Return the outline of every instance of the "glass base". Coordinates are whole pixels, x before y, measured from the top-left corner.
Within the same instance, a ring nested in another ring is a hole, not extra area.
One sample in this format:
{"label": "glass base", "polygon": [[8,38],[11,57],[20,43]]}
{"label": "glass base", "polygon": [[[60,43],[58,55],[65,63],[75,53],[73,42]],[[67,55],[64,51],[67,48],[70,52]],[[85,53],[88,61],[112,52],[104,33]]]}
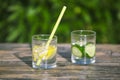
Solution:
{"label": "glass base", "polygon": [[40,64],[40,66],[37,66],[35,62],[32,62],[32,67],[35,69],[49,69],[57,67],[56,62],[52,64]]}
{"label": "glass base", "polygon": [[80,58],[80,59],[76,57],[72,56],[71,59],[72,63],[79,64],[91,64],[95,63],[95,57],[91,58]]}

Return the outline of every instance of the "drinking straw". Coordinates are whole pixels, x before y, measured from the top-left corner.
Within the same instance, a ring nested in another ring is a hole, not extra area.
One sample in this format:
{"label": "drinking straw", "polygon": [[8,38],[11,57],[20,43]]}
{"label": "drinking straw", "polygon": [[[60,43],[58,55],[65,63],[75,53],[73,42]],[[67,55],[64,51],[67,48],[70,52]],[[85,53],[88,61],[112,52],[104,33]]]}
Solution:
{"label": "drinking straw", "polygon": [[[57,20],[56,24],[55,24],[51,34],[46,44],[45,48],[47,49],[55,33],[57,28],[58,28],[58,26],[61,20],[64,13],[66,9],[66,6],[63,6],[62,10]],[[41,59],[38,60],[36,65],[40,65]],[[47,54],[43,57],[44,58]]]}
{"label": "drinking straw", "polygon": [[64,13],[66,9],[66,6],[63,6],[63,8],[60,14],[54,27],[48,41],[46,45],[46,47],[47,49],[49,45],[56,31],[56,29],[57,29],[60,22]]}

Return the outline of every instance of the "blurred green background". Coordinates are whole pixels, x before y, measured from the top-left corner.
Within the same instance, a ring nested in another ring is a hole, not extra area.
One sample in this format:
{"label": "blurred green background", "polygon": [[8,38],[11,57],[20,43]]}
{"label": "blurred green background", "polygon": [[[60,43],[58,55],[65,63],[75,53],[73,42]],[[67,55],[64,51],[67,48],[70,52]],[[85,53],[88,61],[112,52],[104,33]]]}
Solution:
{"label": "blurred green background", "polygon": [[119,44],[120,42],[120,0],[0,0],[0,43],[27,43],[31,42],[31,38],[33,34],[51,33],[51,32],[56,21],[63,6],[66,5],[67,7],[67,9],[58,28],[56,32],[56,34],[58,37],[58,42],[61,43],[69,43],[70,41],[70,32],[74,30],[79,30],[83,29],[88,30],[93,30],[97,32],[97,43],[106,43]]}

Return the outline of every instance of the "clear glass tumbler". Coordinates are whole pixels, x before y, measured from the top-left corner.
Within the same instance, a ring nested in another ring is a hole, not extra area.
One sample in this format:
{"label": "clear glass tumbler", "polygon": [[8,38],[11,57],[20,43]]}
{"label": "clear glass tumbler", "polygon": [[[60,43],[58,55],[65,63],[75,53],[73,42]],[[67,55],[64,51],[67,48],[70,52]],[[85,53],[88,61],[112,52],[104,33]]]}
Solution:
{"label": "clear glass tumbler", "polygon": [[56,64],[56,60],[57,46],[57,36],[54,36],[51,42],[47,48],[46,49],[46,44],[48,40],[50,35],[48,34],[40,34],[38,35],[33,35],[32,38],[32,64],[33,68],[47,69],[51,68],[55,68],[57,65]]}
{"label": "clear glass tumbler", "polygon": [[87,30],[74,30],[76,31],[72,31],[71,34],[71,52],[72,50],[71,55],[71,59],[72,63],[79,64],[88,64],[95,63],[95,55],[96,51],[95,53],[96,47],[96,32],[95,31]]}

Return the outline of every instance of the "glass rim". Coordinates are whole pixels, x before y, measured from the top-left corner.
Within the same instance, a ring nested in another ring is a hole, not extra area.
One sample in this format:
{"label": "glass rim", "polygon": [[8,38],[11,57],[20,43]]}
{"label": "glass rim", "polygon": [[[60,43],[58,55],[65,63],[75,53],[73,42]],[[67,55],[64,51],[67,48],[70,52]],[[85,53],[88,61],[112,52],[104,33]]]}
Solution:
{"label": "glass rim", "polygon": [[[43,38],[41,38],[41,40],[48,40],[50,35],[51,34],[36,34],[32,36],[32,39],[38,39],[39,41],[40,38],[39,39],[37,37],[49,37],[45,39]],[[55,34],[52,39],[52,40],[57,39],[57,36]]]}
{"label": "glass rim", "polygon": [[[71,32],[71,36],[72,34],[75,35],[82,35],[80,36],[84,35],[88,36],[92,35],[96,35],[96,32],[92,30],[74,30]],[[86,34],[81,34],[84,32]]]}

